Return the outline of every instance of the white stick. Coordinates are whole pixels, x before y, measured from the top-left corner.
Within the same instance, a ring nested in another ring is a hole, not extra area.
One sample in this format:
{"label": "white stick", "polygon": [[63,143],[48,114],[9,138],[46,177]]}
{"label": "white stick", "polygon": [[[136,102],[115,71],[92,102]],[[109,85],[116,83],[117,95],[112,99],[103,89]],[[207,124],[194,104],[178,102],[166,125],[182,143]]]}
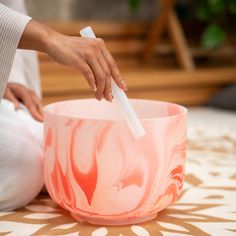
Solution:
{"label": "white stick", "polygon": [[[112,94],[115,100],[119,106],[128,125],[133,135],[136,139],[140,138],[145,135],[145,131],[137,116],[128,99],[124,91],[120,88],[118,86],[112,78],[111,82],[112,88]],[[83,28],[80,32],[81,36],[87,38],[96,38],[95,34],[90,26]]]}

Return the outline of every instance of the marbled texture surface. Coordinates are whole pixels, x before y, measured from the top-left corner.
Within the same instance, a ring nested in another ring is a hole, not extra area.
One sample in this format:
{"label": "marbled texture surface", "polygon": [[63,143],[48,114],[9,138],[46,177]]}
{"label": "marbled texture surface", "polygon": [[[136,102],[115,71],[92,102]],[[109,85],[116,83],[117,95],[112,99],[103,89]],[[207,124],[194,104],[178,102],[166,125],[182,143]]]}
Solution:
{"label": "marbled texture surface", "polygon": [[57,103],[45,107],[45,179],[48,191],[55,202],[72,213],[75,218],[99,224],[123,224],[144,221],[155,217],[157,213],[173,203],[179,197],[183,182],[185,155],[186,133],[186,110],[182,107],[174,104],[140,100],[132,100],[133,105],[146,131],[146,135],[139,140],[135,140],[116,109],[116,105],[105,102],[100,103],[91,99]]}

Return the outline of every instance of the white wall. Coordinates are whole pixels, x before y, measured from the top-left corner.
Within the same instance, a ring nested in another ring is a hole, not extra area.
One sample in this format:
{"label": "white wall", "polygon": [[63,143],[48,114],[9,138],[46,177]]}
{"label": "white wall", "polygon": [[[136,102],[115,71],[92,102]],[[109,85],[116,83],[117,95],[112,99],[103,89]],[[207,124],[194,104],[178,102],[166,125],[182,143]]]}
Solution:
{"label": "white wall", "polygon": [[158,6],[157,0],[140,0],[141,2],[140,9],[136,13],[132,13],[129,7],[128,0],[49,0],[26,0],[30,15],[37,19],[42,20],[72,20],[76,19],[95,20],[146,20],[152,19],[153,15],[157,12]]}

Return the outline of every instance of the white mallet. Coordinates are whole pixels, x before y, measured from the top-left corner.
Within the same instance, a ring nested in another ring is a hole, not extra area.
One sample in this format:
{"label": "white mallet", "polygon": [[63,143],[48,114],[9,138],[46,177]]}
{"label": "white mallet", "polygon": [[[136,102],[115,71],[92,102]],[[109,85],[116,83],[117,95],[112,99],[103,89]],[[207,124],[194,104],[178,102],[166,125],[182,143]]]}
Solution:
{"label": "white mallet", "polygon": [[[136,139],[140,138],[145,135],[145,131],[135,112],[130,103],[124,91],[120,88],[118,86],[113,79],[111,80],[112,94],[113,96],[120,109],[121,110],[126,121],[133,135]],[[80,32],[81,36],[85,38],[96,38],[95,34],[90,26],[83,28]]]}

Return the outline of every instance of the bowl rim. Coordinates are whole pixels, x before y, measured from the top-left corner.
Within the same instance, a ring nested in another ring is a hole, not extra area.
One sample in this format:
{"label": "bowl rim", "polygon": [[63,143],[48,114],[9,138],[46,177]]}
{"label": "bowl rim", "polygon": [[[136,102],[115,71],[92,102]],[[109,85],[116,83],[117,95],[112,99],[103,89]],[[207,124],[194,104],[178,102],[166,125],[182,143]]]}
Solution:
{"label": "bowl rim", "polygon": [[[43,108],[44,116],[44,117],[49,115],[50,116],[56,117],[58,119],[65,119],[78,120],[95,121],[100,122],[104,121],[109,122],[125,122],[125,120],[123,119],[113,119],[91,118],[70,116],[60,115],[54,113],[49,111],[49,108],[54,105],[56,104],[63,103],[67,103],[77,101],[82,101],[97,100],[93,98],[86,98],[84,99],[73,99],[60,101],[48,104]],[[180,110],[181,111],[176,114],[167,116],[156,117],[148,118],[139,118],[140,121],[143,122],[159,120],[163,120],[174,119],[180,116],[187,116],[188,112],[188,110],[185,106],[170,102],[162,101],[151,99],[143,99],[129,98],[130,102],[134,101],[138,102],[139,101],[153,102],[161,104],[167,104],[179,107]]]}

